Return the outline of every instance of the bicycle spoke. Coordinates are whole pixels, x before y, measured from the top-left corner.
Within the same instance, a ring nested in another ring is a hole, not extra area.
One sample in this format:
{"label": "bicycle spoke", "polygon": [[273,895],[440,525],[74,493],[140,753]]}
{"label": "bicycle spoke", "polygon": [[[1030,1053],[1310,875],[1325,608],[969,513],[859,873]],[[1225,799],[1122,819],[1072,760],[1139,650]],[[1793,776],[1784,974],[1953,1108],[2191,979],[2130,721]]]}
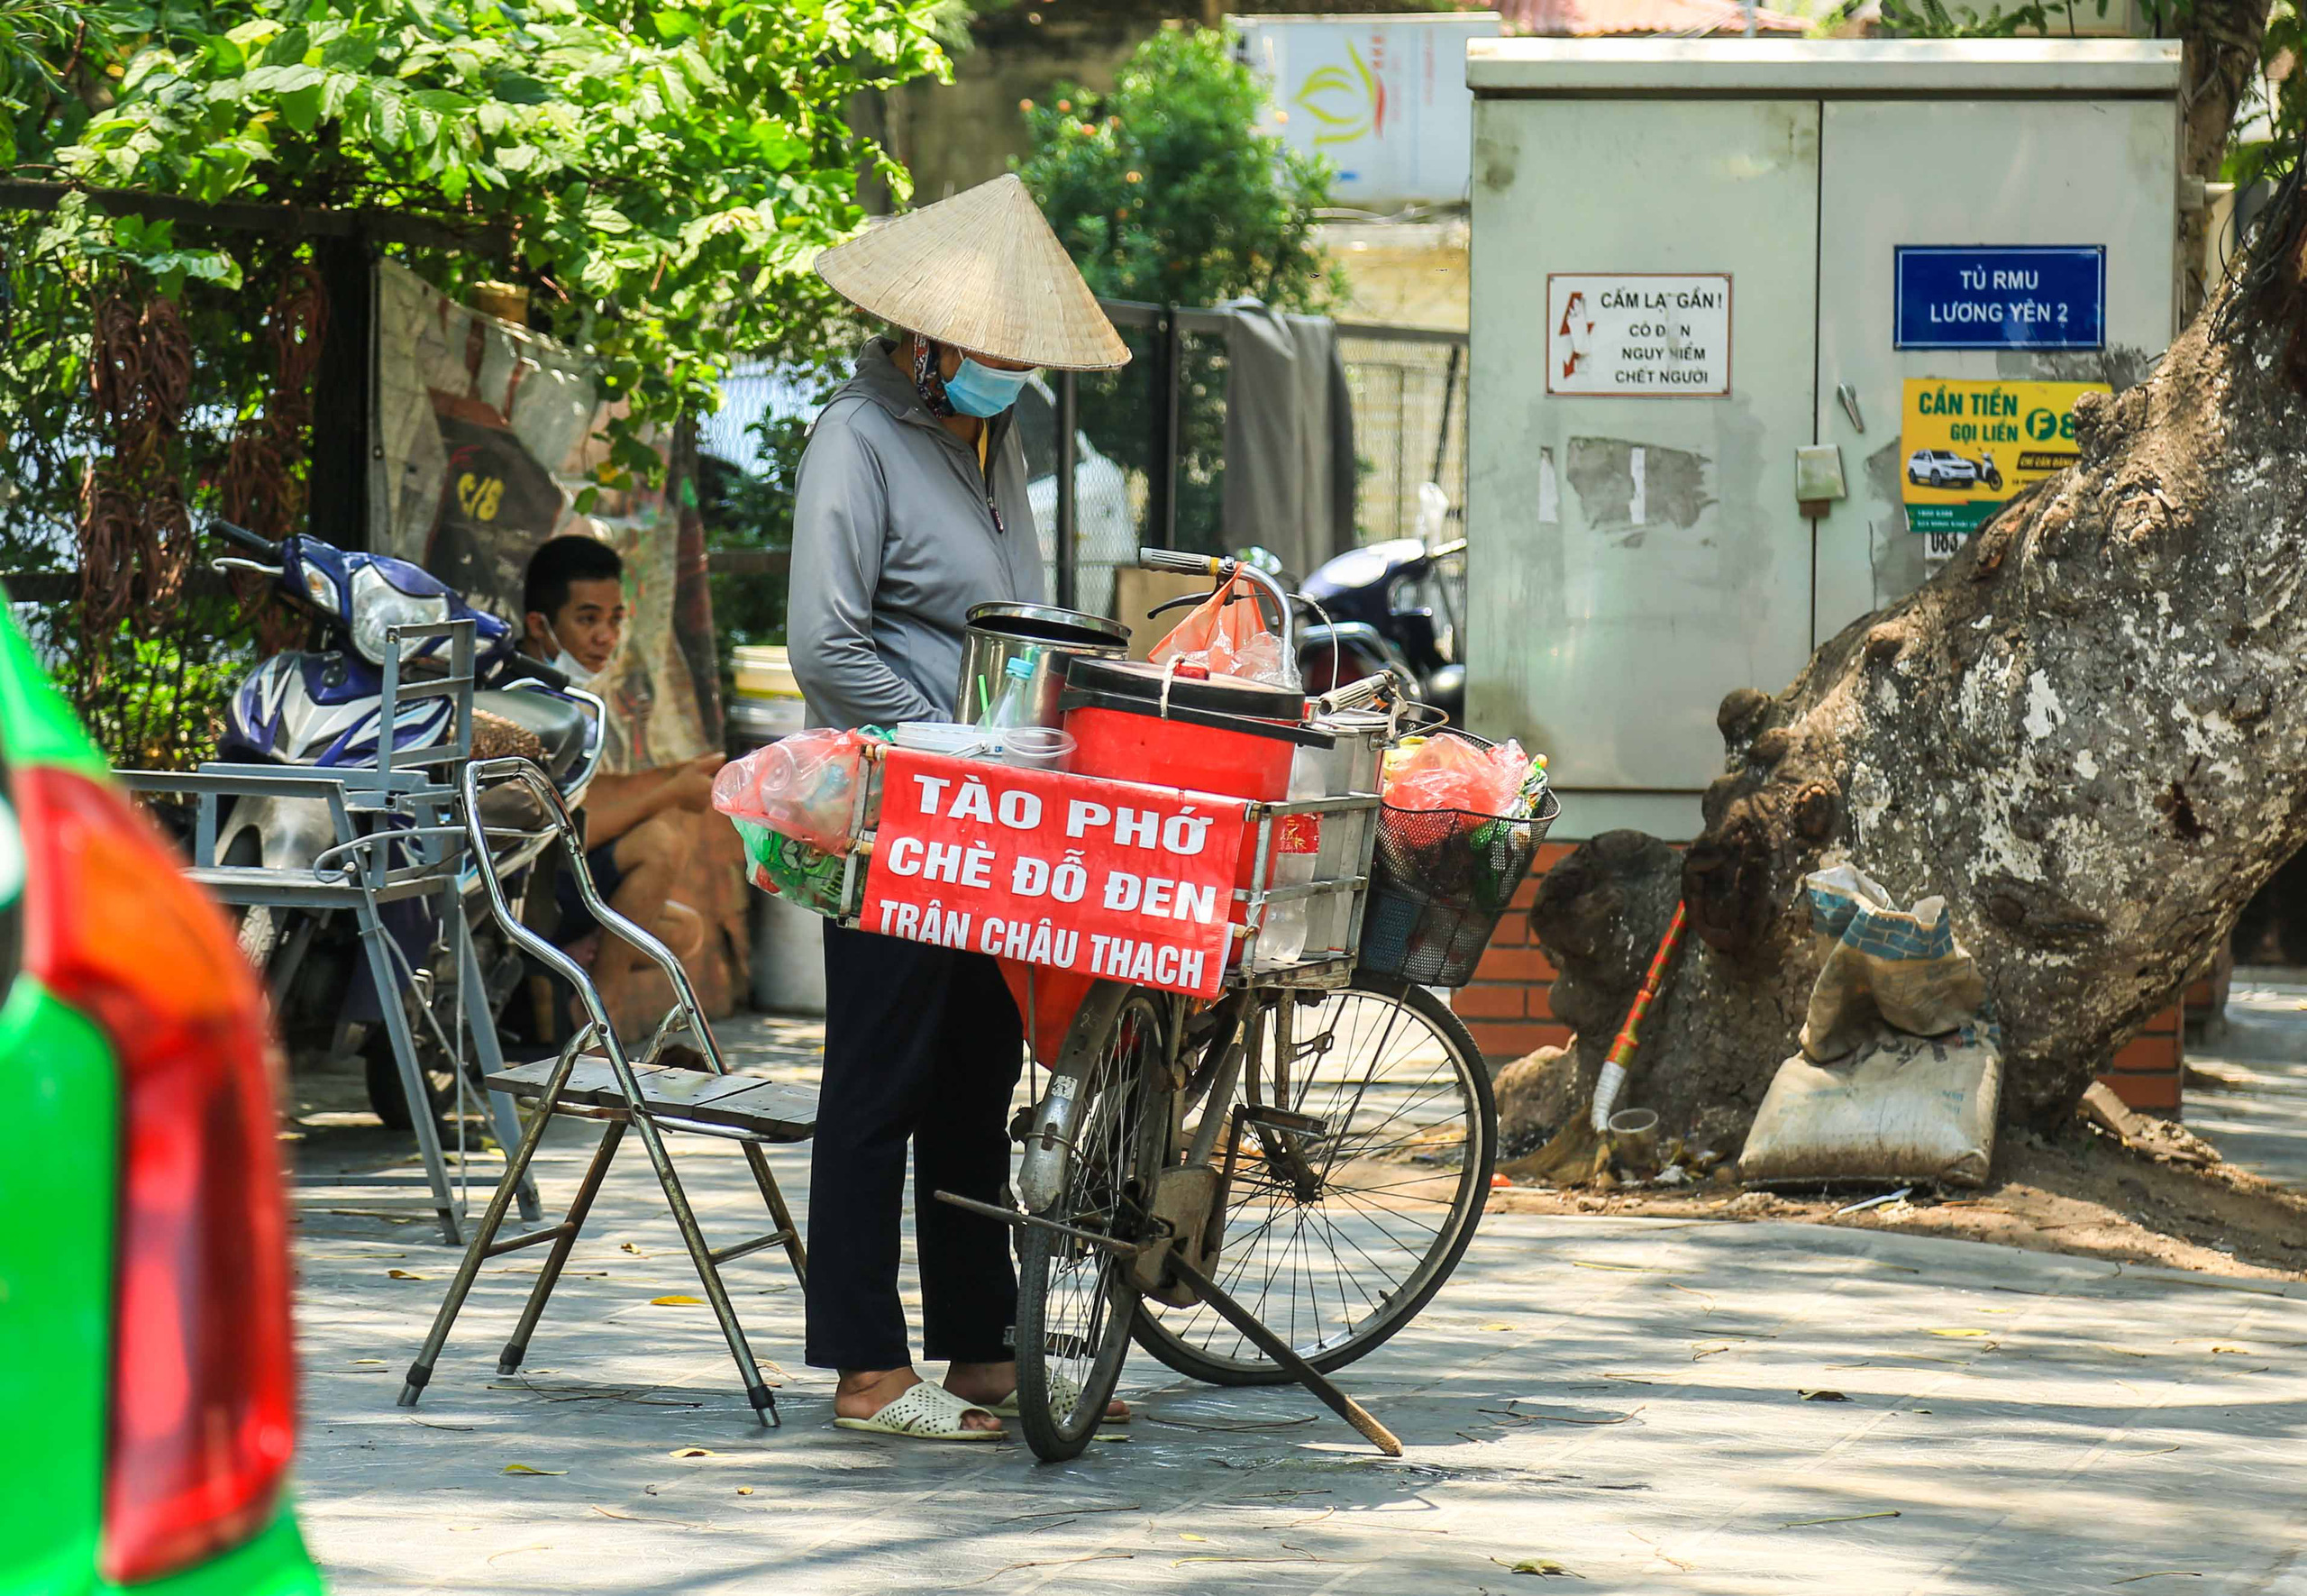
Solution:
{"label": "bicycle spoke", "polygon": [[[1343,1241],[1368,1263],[1370,1267],[1384,1276],[1391,1286],[1399,1289],[1402,1283],[1402,1278],[1391,1272],[1382,1263],[1372,1257],[1360,1243],[1327,1216],[1318,1216],[1318,1222],[1325,1226],[1332,1236]],[[1358,1274],[1354,1274],[1355,1283],[1359,1289]]]}
{"label": "bicycle spoke", "polygon": [[[1482,1061],[1426,995],[1355,985],[1307,1004],[1293,995],[1268,1000],[1294,1003],[1288,1090],[1276,1092],[1273,1026],[1244,1065],[1241,1100],[1287,1108],[1324,1125],[1321,1135],[1268,1129],[1245,1131],[1226,1198],[1223,1252],[1211,1277],[1286,1342],[1327,1369],[1340,1366],[1398,1330],[1454,1263],[1483,1202],[1491,1139]],[[1203,1378],[1272,1378],[1274,1367],[1206,1304],[1152,1311],[1139,1332],[1149,1346],[1190,1375],[1206,1365],[1172,1357],[1172,1350],[1208,1360]]]}
{"label": "bicycle spoke", "polygon": [[1396,1245],[1413,1252],[1419,1251],[1408,1245],[1374,1216],[1384,1211],[1390,1218],[1406,1219],[1409,1223],[1433,1235],[1438,1234],[1437,1228],[1424,1226],[1415,1219],[1359,1200],[1352,1193],[1339,1192],[1339,1198]]}

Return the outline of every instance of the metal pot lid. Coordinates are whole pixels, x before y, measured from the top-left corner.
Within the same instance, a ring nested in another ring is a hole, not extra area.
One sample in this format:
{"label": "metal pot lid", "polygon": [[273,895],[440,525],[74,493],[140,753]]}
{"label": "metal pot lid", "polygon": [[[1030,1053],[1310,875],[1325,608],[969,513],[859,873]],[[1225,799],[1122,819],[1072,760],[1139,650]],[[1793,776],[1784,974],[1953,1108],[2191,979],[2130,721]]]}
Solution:
{"label": "metal pot lid", "polygon": [[989,601],[971,606],[967,616],[969,628],[1000,636],[1085,647],[1126,647],[1131,629],[1117,620],[1053,606],[1008,601]]}
{"label": "metal pot lid", "polygon": [[1070,688],[1109,693],[1150,702],[1160,700],[1166,679],[1172,704],[1265,720],[1296,723],[1304,719],[1305,695],[1269,684],[1233,677],[1168,678],[1163,667],[1145,662],[1080,657],[1067,661],[1066,685]]}

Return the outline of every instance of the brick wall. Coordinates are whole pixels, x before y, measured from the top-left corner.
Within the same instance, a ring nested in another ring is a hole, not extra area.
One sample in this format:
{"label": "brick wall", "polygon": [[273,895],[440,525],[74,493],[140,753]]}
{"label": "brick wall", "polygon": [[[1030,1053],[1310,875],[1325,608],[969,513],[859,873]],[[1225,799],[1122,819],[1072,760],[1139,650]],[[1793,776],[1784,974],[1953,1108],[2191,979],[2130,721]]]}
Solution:
{"label": "brick wall", "polygon": [[1467,1025],[1484,1056],[1495,1063],[1518,1059],[1544,1045],[1567,1046],[1571,1030],[1554,1017],[1549,999],[1555,972],[1530,936],[1527,916],[1545,872],[1571,852],[1576,844],[1544,844],[1533,870],[1501,919],[1472,982],[1453,995],[1452,1008]]}
{"label": "brick wall", "polygon": [[2185,999],[2151,1019],[2142,1035],[2116,1053],[2100,1077],[2129,1107],[2167,1118],[2178,1118],[2181,1108],[2184,1051],[2183,1033],[2186,1004]]}

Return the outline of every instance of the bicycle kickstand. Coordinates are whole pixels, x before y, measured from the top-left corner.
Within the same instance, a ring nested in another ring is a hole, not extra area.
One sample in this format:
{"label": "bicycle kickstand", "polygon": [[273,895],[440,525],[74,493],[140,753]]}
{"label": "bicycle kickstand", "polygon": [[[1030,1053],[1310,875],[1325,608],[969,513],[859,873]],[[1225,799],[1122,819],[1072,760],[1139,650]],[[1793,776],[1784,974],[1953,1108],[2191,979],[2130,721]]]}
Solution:
{"label": "bicycle kickstand", "polygon": [[1261,1351],[1365,1436],[1384,1456],[1401,1457],[1403,1445],[1377,1418],[1293,1351],[1256,1318],[1198,1270],[1177,1256],[1173,1250],[1165,1260],[1165,1271],[1190,1288]]}

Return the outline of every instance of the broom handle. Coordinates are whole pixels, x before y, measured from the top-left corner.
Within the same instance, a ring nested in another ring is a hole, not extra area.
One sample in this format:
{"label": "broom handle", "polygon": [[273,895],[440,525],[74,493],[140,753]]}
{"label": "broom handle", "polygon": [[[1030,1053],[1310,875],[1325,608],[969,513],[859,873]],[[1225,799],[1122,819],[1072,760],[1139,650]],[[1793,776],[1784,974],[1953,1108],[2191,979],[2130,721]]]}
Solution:
{"label": "broom handle", "polygon": [[1678,901],[1673,918],[1654,955],[1643,982],[1609,1051],[1596,1087],[1591,1115],[1592,1128],[1605,1134],[1630,1063],[1637,1049],[1640,1026],[1661,986],[1685,927],[1685,904]]}

